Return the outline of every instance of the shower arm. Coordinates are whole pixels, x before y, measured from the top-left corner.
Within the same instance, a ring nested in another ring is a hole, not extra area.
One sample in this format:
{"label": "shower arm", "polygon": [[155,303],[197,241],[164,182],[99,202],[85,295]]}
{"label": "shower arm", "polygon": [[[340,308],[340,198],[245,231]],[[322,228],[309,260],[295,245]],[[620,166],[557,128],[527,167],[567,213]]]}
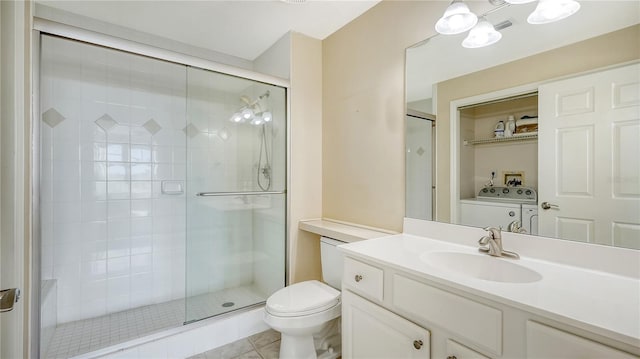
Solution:
{"label": "shower arm", "polygon": [[264,94],[260,95],[256,100],[250,101],[250,98],[246,96],[241,96],[241,100],[246,104],[244,108],[251,108],[255,107],[258,103],[258,102],[264,98],[268,98],[270,96],[270,92],[268,89]]}

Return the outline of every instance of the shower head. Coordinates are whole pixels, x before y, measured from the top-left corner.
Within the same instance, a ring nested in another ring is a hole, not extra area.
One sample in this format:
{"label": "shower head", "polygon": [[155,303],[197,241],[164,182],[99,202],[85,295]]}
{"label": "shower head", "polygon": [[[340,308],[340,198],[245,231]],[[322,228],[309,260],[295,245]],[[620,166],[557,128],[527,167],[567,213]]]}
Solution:
{"label": "shower head", "polygon": [[248,122],[252,124],[257,125],[271,121],[271,113],[261,105],[260,101],[270,96],[270,91],[267,91],[254,100],[250,97],[246,95],[240,96],[240,101],[245,104],[236,112],[231,116],[230,121],[236,123]]}

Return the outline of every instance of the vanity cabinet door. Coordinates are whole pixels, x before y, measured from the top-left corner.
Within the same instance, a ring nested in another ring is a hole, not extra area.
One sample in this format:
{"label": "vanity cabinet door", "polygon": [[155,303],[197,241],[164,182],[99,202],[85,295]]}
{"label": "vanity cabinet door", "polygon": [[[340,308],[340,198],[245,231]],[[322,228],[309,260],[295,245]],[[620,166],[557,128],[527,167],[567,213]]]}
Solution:
{"label": "vanity cabinet door", "polygon": [[346,290],[342,294],[343,357],[347,359],[354,358],[430,358],[430,332],[403,318]]}
{"label": "vanity cabinet door", "polygon": [[458,343],[450,339],[449,338],[446,342],[447,355],[446,359],[489,359],[489,358]]}
{"label": "vanity cabinet door", "polygon": [[570,359],[627,359],[638,358],[632,355],[575,335],[544,325],[531,321],[527,321],[526,328],[527,347],[526,351],[528,359],[551,359],[555,358]]}

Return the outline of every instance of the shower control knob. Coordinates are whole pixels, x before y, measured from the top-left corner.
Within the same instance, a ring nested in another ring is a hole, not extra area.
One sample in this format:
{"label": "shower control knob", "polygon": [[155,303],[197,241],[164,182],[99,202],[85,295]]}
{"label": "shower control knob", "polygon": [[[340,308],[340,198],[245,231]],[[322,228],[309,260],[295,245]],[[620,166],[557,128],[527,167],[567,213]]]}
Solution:
{"label": "shower control knob", "polygon": [[363,276],[359,274],[356,274],[354,279],[355,279],[356,282],[360,282],[363,278]]}
{"label": "shower control knob", "polygon": [[415,349],[420,350],[423,345],[423,341],[421,340],[414,340],[413,345]]}

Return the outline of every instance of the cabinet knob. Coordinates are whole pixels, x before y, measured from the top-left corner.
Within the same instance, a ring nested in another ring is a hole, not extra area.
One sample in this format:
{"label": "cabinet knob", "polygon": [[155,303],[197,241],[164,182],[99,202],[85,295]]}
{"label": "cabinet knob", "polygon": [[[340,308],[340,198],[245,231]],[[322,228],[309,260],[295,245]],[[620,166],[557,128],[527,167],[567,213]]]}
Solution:
{"label": "cabinet knob", "polygon": [[360,282],[363,278],[363,276],[359,274],[356,274],[354,279],[355,279],[356,282]]}
{"label": "cabinet knob", "polygon": [[423,345],[423,341],[421,340],[414,340],[413,345],[415,349],[420,350]]}
{"label": "cabinet knob", "polygon": [[452,356],[448,356],[447,359],[456,359],[458,358],[454,355],[450,355]]}

